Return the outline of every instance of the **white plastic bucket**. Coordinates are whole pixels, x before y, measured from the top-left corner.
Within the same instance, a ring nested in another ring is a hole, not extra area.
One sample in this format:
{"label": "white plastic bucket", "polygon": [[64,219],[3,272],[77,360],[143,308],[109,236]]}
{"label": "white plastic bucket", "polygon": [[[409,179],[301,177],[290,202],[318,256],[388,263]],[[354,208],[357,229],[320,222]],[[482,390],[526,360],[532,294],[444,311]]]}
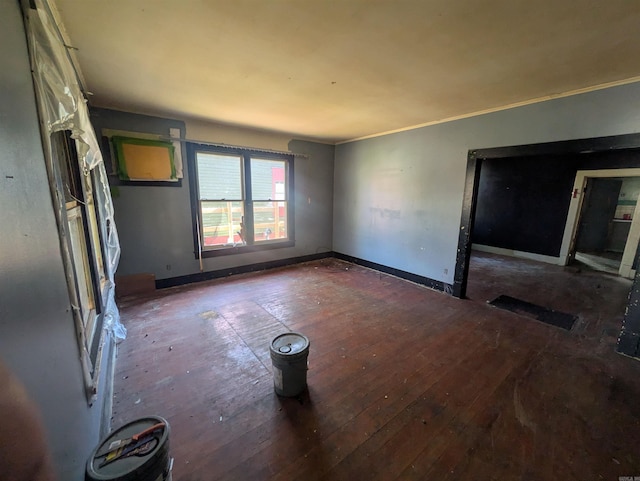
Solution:
{"label": "white plastic bucket", "polygon": [[307,337],[298,333],[291,332],[279,335],[272,340],[270,347],[270,353],[272,361],[275,392],[279,395],[287,397],[294,397],[302,393],[307,387],[308,356],[310,343]]}

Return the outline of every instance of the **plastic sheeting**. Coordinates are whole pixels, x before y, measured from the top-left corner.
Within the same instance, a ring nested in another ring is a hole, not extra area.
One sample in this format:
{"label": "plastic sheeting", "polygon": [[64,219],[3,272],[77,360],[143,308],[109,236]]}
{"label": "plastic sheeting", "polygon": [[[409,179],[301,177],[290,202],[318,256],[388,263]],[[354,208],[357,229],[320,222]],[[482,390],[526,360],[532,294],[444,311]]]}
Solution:
{"label": "plastic sheeting", "polygon": [[[103,325],[118,341],[124,339],[126,331],[120,322],[120,317],[114,298],[115,287],[114,278],[120,255],[120,248],[107,176],[98,142],[89,119],[89,110],[75,71],[48,4],[42,0],[35,0],[31,3],[37,7],[28,9],[27,26],[30,44],[34,80],[39,102],[42,125],[48,135],[42,136],[45,140],[45,148],[49,148],[48,155],[51,159],[51,145],[47,139],[52,133],[63,130],[68,130],[75,141],[81,168],[85,175],[93,178],[93,199],[98,212],[99,225],[103,247],[105,274],[110,282]],[[94,383],[96,379],[97,366],[94,366]]]}
{"label": "plastic sheeting", "polygon": [[109,291],[106,311],[104,317],[104,329],[112,332],[116,342],[120,342],[126,338],[127,333],[126,329],[119,319],[117,306],[115,302],[115,290],[113,288]]}
{"label": "plastic sheeting", "polygon": [[76,72],[70,60],[65,46],[60,38],[49,8],[42,0],[35,0],[36,10],[30,11],[36,14],[29,17],[32,39],[32,54],[36,69],[34,73],[42,109],[41,113],[47,130],[51,133],[61,130],[70,130],[73,138],[78,141],[78,155],[86,170],[91,170],[103,161],[97,140],[89,119],[88,107],[77,78]]}

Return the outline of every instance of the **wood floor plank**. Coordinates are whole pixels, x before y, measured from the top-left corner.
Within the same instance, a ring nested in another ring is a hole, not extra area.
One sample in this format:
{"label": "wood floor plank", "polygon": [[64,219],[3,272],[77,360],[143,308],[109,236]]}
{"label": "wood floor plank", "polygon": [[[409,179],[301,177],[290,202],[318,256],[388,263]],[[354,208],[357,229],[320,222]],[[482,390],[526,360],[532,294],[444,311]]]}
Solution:
{"label": "wood floor plank", "polygon": [[[471,262],[469,293],[473,300],[459,300],[369,269],[332,259],[170,289],[119,303],[129,337],[118,347],[114,392],[113,427],[151,413],[166,417],[171,426],[171,454],[175,459],[173,477],[175,481],[248,480],[343,480],[600,479],[611,479],[640,472],[640,402],[640,364],[612,352],[615,341],[608,333],[620,325],[627,285],[559,268],[482,255]],[[310,337],[308,390],[297,398],[280,398],[274,393],[269,344],[277,334],[292,329]],[[556,309],[580,314],[574,331],[568,332],[486,305],[487,296],[505,294],[540,303],[548,296]],[[527,282],[544,277],[544,287],[538,290]]]}

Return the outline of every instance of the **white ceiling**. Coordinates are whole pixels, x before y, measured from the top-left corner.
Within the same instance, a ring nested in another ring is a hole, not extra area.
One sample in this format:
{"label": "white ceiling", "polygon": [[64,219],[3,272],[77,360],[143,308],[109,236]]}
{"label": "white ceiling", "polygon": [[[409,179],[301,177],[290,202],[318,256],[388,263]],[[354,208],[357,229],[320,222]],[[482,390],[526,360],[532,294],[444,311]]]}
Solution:
{"label": "white ceiling", "polygon": [[192,118],[282,132],[328,142],[335,142],[467,115],[640,77],[640,0],[185,0],[54,0],[90,92],[92,105],[186,119]]}

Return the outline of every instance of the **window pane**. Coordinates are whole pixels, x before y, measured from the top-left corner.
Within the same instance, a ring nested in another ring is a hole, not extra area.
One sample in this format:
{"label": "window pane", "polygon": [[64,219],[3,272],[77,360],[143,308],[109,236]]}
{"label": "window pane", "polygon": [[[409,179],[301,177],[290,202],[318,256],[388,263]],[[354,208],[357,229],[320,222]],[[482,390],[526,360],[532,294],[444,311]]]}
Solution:
{"label": "window pane", "polygon": [[[80,207],[75,207],[67,211],[69,238],[71,246],[71,253],[74,263],[74,268],[77,281],[77,291],[79,299],[80,309],[85,329],[91,318],[91,314],[96,308],[92,283],[92,276],[85,235],[85,227]],[[94,333],[88,332],[87,335],[90,336]]]}
{"label": "window pane", "polygon": [[244,245],[244,232],[241,233],[241,225],[244,215],[242,202],[238,201],[234,202],[226,201],[217,202],[205,201],[201,203],[202,233],[203,247],[221,246],[228,245]]}
{"label": "window pane", "polygon": [[242,168],[242,158],[238,156],[232,156],[198,152],[196,158],[197,162],[199,195],[200,200],[239,200],[243,199],[242,190],[242,180],[241,176]]}
{"label": "window pane", "polygon": [[286,170],[286,161],[279,161],[251,158],[251,176],[252,196],[253,200],[286,200],[285,194]]}
{"label": "window pane", "polygon": [[254,222],[254,241],[257,242],[288,238],[287,225],[287,202],[254,202],[253,206]]}

